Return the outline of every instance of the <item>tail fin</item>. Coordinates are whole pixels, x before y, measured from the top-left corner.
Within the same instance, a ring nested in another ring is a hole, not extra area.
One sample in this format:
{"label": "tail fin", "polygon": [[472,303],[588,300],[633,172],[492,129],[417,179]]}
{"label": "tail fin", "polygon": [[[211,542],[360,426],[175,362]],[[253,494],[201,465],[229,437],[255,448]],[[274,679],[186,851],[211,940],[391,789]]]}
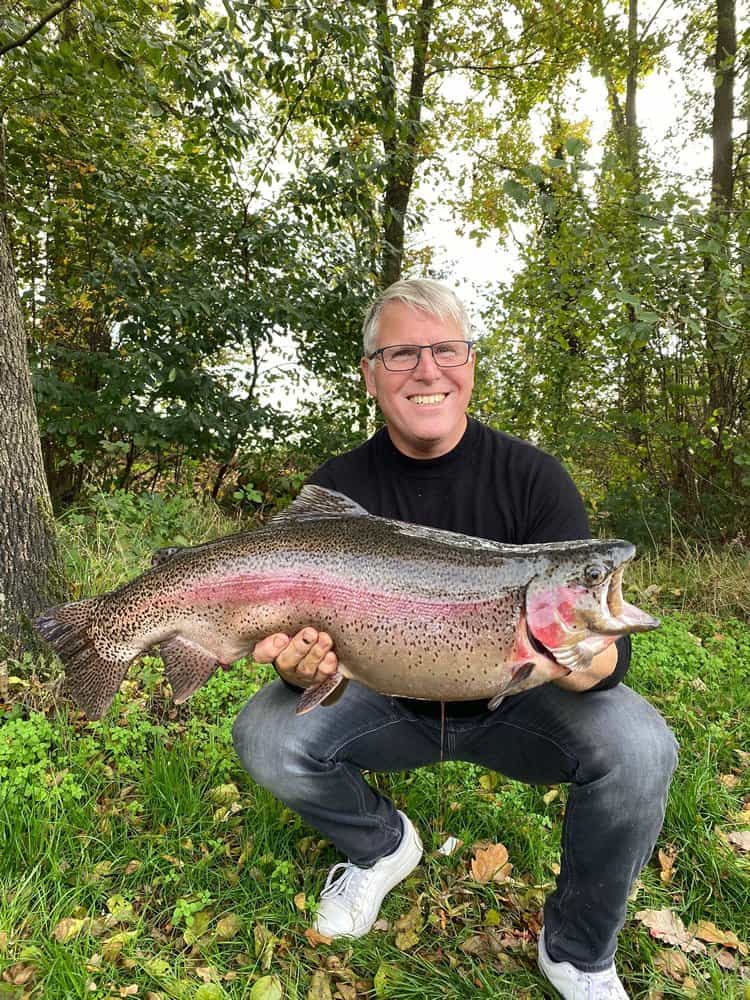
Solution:
{"label": "tail fin", "polygon": [[66,688],[72,698],[90,719],[99,719],[108,709],[124,678],[130,662],[117,659],[106,659],[97,650],[89,630],[100,600],[95,598],[71,603],[48,609],[35,620],[35,629],[51,645],[62,661],[66,669]]}

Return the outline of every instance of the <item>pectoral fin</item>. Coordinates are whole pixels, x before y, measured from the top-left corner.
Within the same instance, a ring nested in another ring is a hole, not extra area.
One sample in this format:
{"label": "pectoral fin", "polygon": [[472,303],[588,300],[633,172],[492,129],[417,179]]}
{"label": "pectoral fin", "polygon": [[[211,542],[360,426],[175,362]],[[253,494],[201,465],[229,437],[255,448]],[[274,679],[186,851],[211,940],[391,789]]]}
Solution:
{"label": "pectoral fin", "polygon": [[165,673],[172,687],[174,703],[180,704],[186,700],[212,676],[220,663],[213,654],[197,644],[180,636],[178,636],[165,643],[161,643],[159,647],[160,654],[165,665]]}
{"label": "pectoral fin", "polygon": [[349,681],[338,671],[319,684],[308,688],[301,697],[294,714],[299,715],[305,714],[322,704],[328,706],[338,701]]}
{"label": "pectoral fin", "polygon": [[488,710],[493,711],[498,707],[507,695],[511,694],[516,690],[520,688],[533,672],[535,665],[534,661],[529,661],[517,665],[513,668],[510,679],[503,688],[501,688],[488,704]]}

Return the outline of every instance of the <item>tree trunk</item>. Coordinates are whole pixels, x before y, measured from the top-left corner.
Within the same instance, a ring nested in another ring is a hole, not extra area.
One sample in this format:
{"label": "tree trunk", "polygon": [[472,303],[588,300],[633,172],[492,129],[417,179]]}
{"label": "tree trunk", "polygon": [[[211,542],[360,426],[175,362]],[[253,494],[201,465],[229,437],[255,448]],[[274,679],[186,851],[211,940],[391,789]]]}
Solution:
{"label": "tree trunk", "polygon": [[[711,219],[720,234],[728,234],[731,225],[734,191],[733,152],[734,82],[737,47],[735,9],[735,0],[716,0],[716,42],[714,56],[714,69],[715,79],[712,122],[712,162]],[[723,341],[721,316],[724,296],[717,271],[716,260],[707,255],[705,263],[708,298],[706,313],[707,326],[706,335],[709,400],[708,424],[713,427],[715,461],[723,462],[724,435],[726,428],[734,419],[734,393],[735,387],[734,354]]]}
{"label": "tree trunk", "polygon": [[388,165],[388,174],[383,204],[383,252],[381,268],[381,282],[384,288],[400,279],[403,261],[406,214],[416,169],[420,159],[419,142],[422,133],[421,114],[424,95],[425,74],[430,32],[434,11],[434,0],[422,0],[417,14],[409,95],[403,118],[399,118],[396,78],[388,4],[388,0],[376,0],[377,30],[381,75],[381,101],[384,119],[382,139]]}
{"label": "tree trunk", "polygon": [[57,554],[51,504],[43,464],[24,335],[21,307],[16,283],[7,224],[4,214],[0,211],[0,644],[13,650],[20,649],[25,619],[52,602],[57,581]]}

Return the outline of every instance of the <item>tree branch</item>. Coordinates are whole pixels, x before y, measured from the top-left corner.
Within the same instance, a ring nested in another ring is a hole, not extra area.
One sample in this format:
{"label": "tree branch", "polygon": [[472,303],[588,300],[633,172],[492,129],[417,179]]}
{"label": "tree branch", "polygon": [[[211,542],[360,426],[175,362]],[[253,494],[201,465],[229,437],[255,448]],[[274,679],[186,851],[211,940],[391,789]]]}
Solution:
{"label": "tree branch", "polygon": [[47,24],[51,20],[59,14],[69,8],[76,0],[61,0],[63,1],[48,11],[37,24],[20,37],[11,41],[0,47],[0,56],[2,56],[12,49],[19,47],[25,44]]}

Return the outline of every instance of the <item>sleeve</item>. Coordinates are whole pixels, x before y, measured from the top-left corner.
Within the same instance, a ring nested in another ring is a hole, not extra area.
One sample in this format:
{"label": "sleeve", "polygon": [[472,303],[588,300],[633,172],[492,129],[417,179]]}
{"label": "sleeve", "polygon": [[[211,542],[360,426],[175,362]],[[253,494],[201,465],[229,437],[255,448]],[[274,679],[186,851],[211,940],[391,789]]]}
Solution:
{"label": "sleeve", "polygon": [[591,537],[586,510],[579,492],[568,473],[559,461],[551,456],[541,453],[541,459],[530,479],[527,496],[527,519],[523,542],[527,544],[572,540]]}

